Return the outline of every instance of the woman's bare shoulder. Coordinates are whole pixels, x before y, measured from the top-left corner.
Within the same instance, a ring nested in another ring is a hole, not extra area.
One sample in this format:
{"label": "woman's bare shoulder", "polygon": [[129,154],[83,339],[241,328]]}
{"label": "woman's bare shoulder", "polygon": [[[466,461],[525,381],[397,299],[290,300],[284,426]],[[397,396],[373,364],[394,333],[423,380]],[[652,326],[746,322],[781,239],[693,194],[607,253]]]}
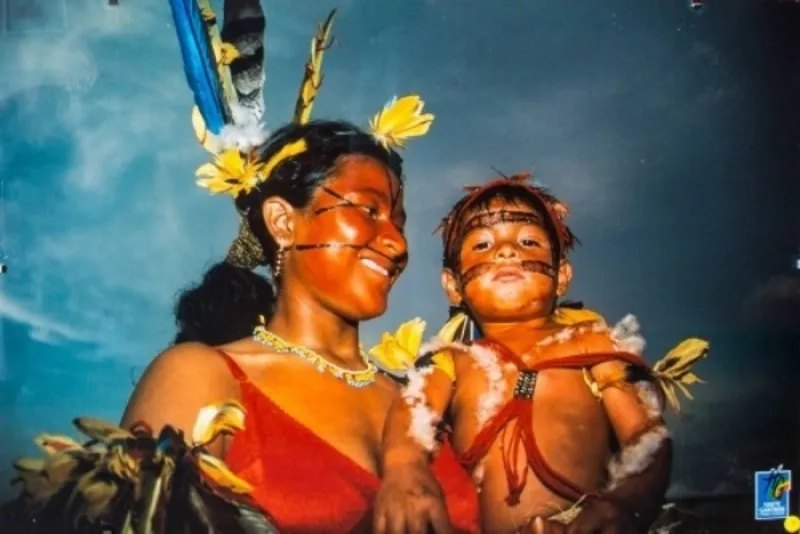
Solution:
{"label": "woman's bare shoulder", "polygon": [[175,345],[166,350],[153,359],[136,385],[122,419],[122,426],[128,427],[140,421],[145,422],[156,431],[165,425],[170,424],[184,431],[190,430],[200,409],[206,405],[239,397],[238,384],[219,349],[195,342]]}

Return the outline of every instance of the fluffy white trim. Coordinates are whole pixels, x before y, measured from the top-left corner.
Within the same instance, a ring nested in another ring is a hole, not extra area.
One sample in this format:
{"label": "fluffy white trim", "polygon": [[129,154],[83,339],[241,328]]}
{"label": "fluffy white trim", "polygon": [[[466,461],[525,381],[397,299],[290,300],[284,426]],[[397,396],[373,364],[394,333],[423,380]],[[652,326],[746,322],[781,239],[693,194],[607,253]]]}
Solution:
{"label": "fluffy white trim", "polygon": [[230,108],[234,124],[224,126],[220,134],[220,141],[223,149],[237,148],[242,151],[246,151],[259,146],[268,138],[269,132],[265,129],[264,125],[259,119],[259,114],[260,110],[248,108],[237,103],[231,103]]}
{"label": "fluffy white trim", "polygon": [[487,378],[488,384],[487,390],[481,397],[479,401],[478,411],[476,415],[478,424],[481,428],[497,411],[505,397],[506,386],[504,375],[497,356],[493,351],[484,347],[474,345],[469,347],[469,353],[475,361],[475,362],[484,372]]}
{"label": "fluffy white trim", "polygon": [[646,344],[644,339],[640,334],[640,326],[637,319],[634,315],[630,314],[626,316],[615,325],[610,334],[617,350],[631,353],[641,355],[644,350]]}
{"label": "fluffy white trim", "polygon": [[427,451],[432,452],[436,447],[436,426],[440,419],[428,405],[424,393],[424,389],[427,382],[427,378],[433,371],[434,367],[427,367],[422,369],[411,369],[408,374],[408,384],[402,391],[402,396],[410,408],[410,423],[408,431],[408,435]]}
{"label": "fluffy white trim", "polygon": [[409,434],[414,440],[428,452],[432,452],[436,447],[436,426],[438,422],[438,417],[433,410],[423,403],[415,403],[410,410],[410,418]]}
{"label": "fluffy white trim", "polygon": [[659,425],[639,437],[636,442],[623,448],[611,461],[609,465],[609,481],[607,491],[612,491],[627,477],[643,472],[652,462],[653,457],[656,452],[669,437],[669,432],[665,426]]}
{"label": "fluffy white trim", "polygon": [[644,406],[650,419],[659,419],[663,414],[663,410],[664,408],[657,393],[656,386],[649,382],[635,382],[636,393]]}

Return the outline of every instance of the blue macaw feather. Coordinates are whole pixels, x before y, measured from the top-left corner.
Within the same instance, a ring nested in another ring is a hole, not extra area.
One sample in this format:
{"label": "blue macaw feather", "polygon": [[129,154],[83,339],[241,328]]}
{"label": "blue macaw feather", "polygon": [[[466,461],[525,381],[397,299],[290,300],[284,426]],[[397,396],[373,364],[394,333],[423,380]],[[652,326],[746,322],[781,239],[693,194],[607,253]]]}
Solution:
{"label": "blue macaw feather", "polygon": [[226,123],[227,116],[223,99],[223,92],[208,32],[198,4],[198,0],[169,0],[172,11],[183,60],[186,77],[194,96],[194,100],[210,132],[218,135]]}

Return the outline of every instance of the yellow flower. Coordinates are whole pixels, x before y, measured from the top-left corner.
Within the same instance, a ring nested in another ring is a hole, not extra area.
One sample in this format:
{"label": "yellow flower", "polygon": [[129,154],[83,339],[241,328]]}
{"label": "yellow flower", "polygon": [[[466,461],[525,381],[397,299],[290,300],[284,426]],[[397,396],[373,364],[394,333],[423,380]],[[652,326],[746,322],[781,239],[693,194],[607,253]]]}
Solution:
{"label": "yellow flower", "polygon": [[410,95],[390,101],[369,123],[374,137],[386,148],[403,148],[407,138],[422,136],[427,133],[435,117],[431,113],[422,114],[424,103],[418,95]]}
{"label": "yellow flower", "polygon": [[241,193],[248,193],[259,183],[263,165],[246,159],[238,149],[233,148],[224,151],[215,157],[213,162],[202,165],[195,173],[199,178],[196,183],[201,187],[208,189],[212,194],[227,193],[235,198]]}
{"label": "yellow flower", "polygon": [[371,348],[369,352],[382,366],[391,371],[404,371],[412,368],[418,355],[426,325],[425,321],[417,317],[401,325],[394,334],[384,333],[379,344]]}

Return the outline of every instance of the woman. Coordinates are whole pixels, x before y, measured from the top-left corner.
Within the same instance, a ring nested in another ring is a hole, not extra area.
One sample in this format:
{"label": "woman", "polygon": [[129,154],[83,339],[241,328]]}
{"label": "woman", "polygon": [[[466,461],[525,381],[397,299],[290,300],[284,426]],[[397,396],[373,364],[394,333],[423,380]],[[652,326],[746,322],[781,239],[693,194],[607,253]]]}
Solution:
{"label": "woman", "polygon": [[[175,345],[154,359],[139,381],[122,418],[123,430],[103,430],[104,436],[123,433],[124,452],[134,451],[134,440],[144,435],[145,463],[138,452],[107,462],[103,472],[114,478],[127,471],[143,472],[150,459],[173,455],[175,436],[189,436],[207,481],[233,502],[246,493],[247,510],[261,512],[279,532],[369,532],[372,528],[372,504],[379,487],[379,460],[384,421],[399,388],[359,348],[359,323],[385,312],[389,292],[407,263],[401,158],[395,150],[406,138],[425,134],[433,117],[421,113],[422,101],[413,96],[394,101],[371,121],[371,133],[341,121],[309,121],[310,108],[320,84],[320,61],[328,42],[331,17],[316,35],[293,121],[265,139],[251,127],[257,122],[245,112],[261,108],[252,102],[253,80],[260,80],[263,52],[253,34],[265,23],[257,0],[225,0],[224,44],[214,28],[215,18],[204,1],[171,0],[185,60],[188,75],[198,105],[193,119],[201,144],[215,153],[214,163],[199,168],[199,184],[214,192],[230,193],[242,218],[239,232],[225,260],[211,268],[198,286],[181,295],[175,312],[179,330]],[[152,497],[136,504],[159,532],[195,531],[183,524],[169,530],[176,516],[173,493],[192,511],[192,521],[211,532],[245,532],[244,528],[220,526],[217,502],[210,499],[202,511],[184,487],[187,476],[175,474],[163,499],[157,482]],[[443,492],[452,524],[458,531],[477,532],[477,497],[470,479],[445,444],[434,462],[439,486],[419,491]],[[98,500],[93,518],[114,515],[126,525],[143,517]],[[447,516],[430,518],[440,532],[449,529]],[[167,472],[184,473],[182,460],[165,463]],[[245,415],[219,424],[218,413],[238,413],[239,408]],[[221,79],[212,92],[198,82],[219,75]],[[197,431],[201,427],[226,426],[239,432]],[[219,64],[207,66],[201,60],[213,49]],[[208,39],[195,34],[201,16],[208,30]],[[271,271],[271,282],[253,271],[261,266]],[[76,484],[85,490],[103,482],[94,479]],[[111,502],[131,488],[115,486]],[[163,428],[170,431],[155,441],[147,437]],[[89,501],[100,492],[92,489],[81,494]],[[203,454],[207,452],[225,461],[224,465]],[[228,100],[219,106],[219,93]]]}
{"label": "woman", "polygon": [[[326,531],[346,532],[371,521],[370,507],[378,486],[380,448],[384,420],[397,391],[395,383],[375,372],[375,367],[359,349],[358,322],[381,315],[386,309],[389,291],[407,263],[400,158],[355,127],[337,121],[287,126],[274,134],[261,151],[260,161],[266,161],[283,146],[304,138],[308,144],[307,151],[276,166],[264,184],[237,198],[237,207],[243,211],[277,283],[275,299],[266,280],[232,259],[212,267],[200,285],[182,295],[177,308],[181,342],[156,358],[138,384],[122,421],[127,428],[141,421],[156,429],[169,423],[189,435],[198,413],[206,405],[228,399],[240,400],[247,414],[243,431],[209,446],[233,471],[255,487],[254,497],[270,514],[281,531],[313,532],[325,525]],[[453,519],[467,530],[474,515],[471,484],[447,451],[437,465]],[[265,327],[259,327],[259,314],[269,315]]]}

